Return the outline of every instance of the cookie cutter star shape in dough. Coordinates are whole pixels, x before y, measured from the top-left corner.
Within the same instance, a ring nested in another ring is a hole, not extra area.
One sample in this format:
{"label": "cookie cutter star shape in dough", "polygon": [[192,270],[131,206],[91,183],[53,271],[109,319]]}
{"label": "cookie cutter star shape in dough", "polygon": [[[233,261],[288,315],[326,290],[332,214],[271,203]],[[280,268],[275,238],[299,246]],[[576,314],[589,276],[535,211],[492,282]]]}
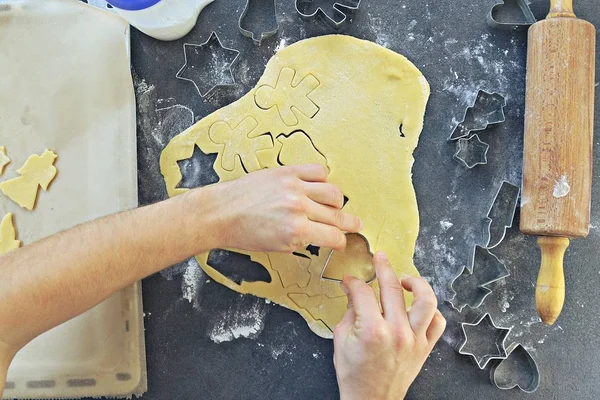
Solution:
{"label": "cookie cutter star shape in dough", "polygon": [[275,87],[264,85],[258,88],[255,93],[255,99],[256,105],[262,109],[267,110],[276,106],[282,121],[288,126],[296,126],[299,122],[299,112],[311,120],[320,110],[316,103],[309,98],[310,93],[314,91],[320,84],[319,80],[311,74],[306,75],[300,80],[296,79],[296,71],[286,67],[281,69]]}
{"label": "cookie cutter star shape in dough", "polygon": [[461,325],[464,337],[458,348],[459,354],[470,356],[475,362],[480,369],[485,369],[490,360],[494,359],[503,360],[507,358],[507,354],[505,346],[505,341],[512,328],[503,328],[495,325],[490,315],[486,313],[473,323],[462,322]]}
{"label": "cookie cutter star shape in dough", "polygon": [[176,78],[192,82],[201,97],[205,97],[215,89],[219,87],[233,86],[236,84],[232,69],[239,58],[239,51],[223,46],[215,31],[211,33],[210,39],[200,45],[184,43],[184,56],[185,62],[183,66],[176,74]]}
{"label": "cookie cutter star shape in dough", "polygon": [[[270,135],[260,135],[256,137],[252,137],[252,132],[258,127],[258,123],[255,118],[248,116],[233,128],[226,121],[219,121],[214,123],[209,130],[209,138],[216,144],[220,144],[224,146],[221,162],[222,168],[228,171],[233,171],[235,168],[235,157],[239,156],[245,170],[249,172],[260,170],[261,166],[257,157],[256,152],[273,148],[273,142]],[[244,140],[239,140],[241,136]]]}
{"label": "cookie cutter star shape in dough", "polygon": [[483,165],[487,164],[487,153],[489,149],[489,145],[486,143],[480,140],[479,136],[475,134],[468,139],[462,138],[458,140],[456,153],[454,154],[454,158],[470,169],[471,169],[478,165]]}

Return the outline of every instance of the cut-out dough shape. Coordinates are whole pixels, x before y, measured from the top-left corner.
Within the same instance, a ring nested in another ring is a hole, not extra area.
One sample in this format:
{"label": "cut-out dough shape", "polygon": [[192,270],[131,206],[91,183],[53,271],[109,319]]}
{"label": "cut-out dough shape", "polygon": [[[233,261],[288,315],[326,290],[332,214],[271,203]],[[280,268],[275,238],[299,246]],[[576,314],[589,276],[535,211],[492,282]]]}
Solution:
{"label": "cut-out dough shape", "polygon": [[57,171],[53,164],[58,155],[48,149],[41,156],[37,155],[30,156],[23,166],[17,172],[22,176],[0,183],[0,190],[8,197],[22,207],[32,211],[36,203],[39,185],[46,191],[56,175]]}
{"label": "cut-out dough shape", "polygon": [[314,146],[314,145],[307,134],[301,131],[296,131],[289,135],[284,134],[277,136],[277,140],[282,144],[282,147],[278,159],[279,163],[283,165],[306,164],[319,164],[323,166],[328,170],[327,161],[325,157]]}
{"label": "cut-out dough shape", "polygon": [[8,212],[4,217],[0,223],[0,255],[5,254],[20,247],[22,243],[18,240],[16,240],[16,230],[13,224],[13,214]]}
{"label": "cut-out dough shape", "polygon": [[346,248],[343,252],[337,251],[332,251],[327,261],[322,274],[323,278],[337,281],[341,281],[347,275],[353,276],[366,282],[372,282],[375,278],[375,269],[372,262],[372,255],[369,251],[368,243],[361,235],[357,234],[346,234],[347,242]]}
{"label": "cut-out dough shape", "polygon": [[283,122],[289,126],[296,126],[299,122],[299,112],[309,118],[313,118],[320,110],[316,103],[308,97],[320,84],[319,80],[312,74],[302,75],[300,82],[295,81],[295,77],[299,74],[293,69],[289,68],[283,68],[280,73],[275,86],[267,85],[263,85],[256,89],[255,98],[256,104],[264,110],[268,110],[274,107],[277,109]]}
{"label": "cut-out dough shape", "polygon": [[0,175],[2,175],[4,170],[4,167],[10,163],[11,159],[7,156],[5,147],[4,146],[0,146]]}
{"label": "cut-out dough shape", "polygon": [[[169,197],[187,191],[179,186],[182,176],[177,162],[192,157],[196,144],[205,154],[218,153],[214,168],[221,182],[235,179],[247,174],[237,155],[232,171],[222,168],[225,146],[214,142],[209,133],[214,124],[221,121],[231,127],[238,127],[245,118],[252,117],[258,124],[248,136],[247,128],[229,137],[236,142],[234,153],[254,154],[261,168],[323,160],[319,155],[324,156],[329,172],[329,181],[337,185],[350,200],[343,210],[361,217],[365,226],[361,234],[369,243],[368,252],[385,251],[398,277],[419,275],[412,262],[419,225],[417,203],[411,179],[412,154],[418,142],[430,88],[420,71],[403,56],[373,43],[343,35],[330,35],[300,41],[281,50],[268,62],[265,72],[254,89],[237,101],[213,113],[172,139],[161,154],[160,165]],[[271,282],[234,282],[207,264],[208,252],[196,256],[199,264],[213,280],[237,292],[263,297],[300,313],[315,333],[326,338],[332,338],[332,329],[346,312],[346,297],[338,282],[322,278],[323,270],[330,252],[327,248],[315,253],[298,248],[299,255],[245,252],[252,260],[264,266],[271,276]],[[269,135],[273,142],[273,148],[257,150],[251,136]],[[356,266],[350,251],[348,270],[353,271]],[[412,304],[412,294],[404,292],[407,306]],[[376,280],[369,284],[378,296],[379,288]],[[405,137],[398,134],[400,124]],[[299,126],[290,129],[292,121]]]}
{"label": "cut-out dough shape", "polygon": [[226,122],[222,121],[217,122],[210,127],[209,134],[211,140],[216,143],[224,146],[221,160],[223,169],[233,171],[235,167],[235,156],[239,156],[246,171],[251,172],[261,169],[256,153],[258,151],[273,148],[273,143],[272,138],[268,135],[263,135],[253,138],[247,142],[238,140],[240,136],[250,137],[250,133],[259,125],[254,117],[246,117],[240,124],[233,128]]}

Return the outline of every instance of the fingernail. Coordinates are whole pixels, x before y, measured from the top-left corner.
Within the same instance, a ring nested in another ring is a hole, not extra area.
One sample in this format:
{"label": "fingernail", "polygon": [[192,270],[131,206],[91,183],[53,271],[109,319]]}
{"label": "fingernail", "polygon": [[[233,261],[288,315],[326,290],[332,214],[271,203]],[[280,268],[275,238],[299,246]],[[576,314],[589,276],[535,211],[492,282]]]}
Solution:
{"label": "fingernail", "polygon": [[362,220],[363,219],[359,219],[359,231],[362,231],[364,228],[364,224]]}
{"label": "fingernail", "polygon": [[376,257],[383,261],[389,261],[385,253],[381,251],[380,251],[376,253]]}

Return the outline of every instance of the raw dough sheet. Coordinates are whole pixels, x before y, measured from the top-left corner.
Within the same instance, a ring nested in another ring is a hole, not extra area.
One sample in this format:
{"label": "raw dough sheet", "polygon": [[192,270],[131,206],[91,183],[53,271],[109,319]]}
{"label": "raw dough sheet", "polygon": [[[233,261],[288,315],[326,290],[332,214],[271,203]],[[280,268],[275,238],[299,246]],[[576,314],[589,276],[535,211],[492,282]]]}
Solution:
{"label": "raw dough sheet", "polygon": [[[195,257],[211,278],[233,290],[266,298],[300,313],[315,333],[326,338],[332,338],[334,328],[347,310],[347,299],[338,281],[322,279],[321,275],[341,277],[345,273],[367,277],[373,272],[364,269],[367,252],[385,251],[399,277],[419,274],[412,262],[419,225],[417,203],[411,179],[414,150],[418,143],[429,93],[429,85],[419,70],[407,58],[374,43],[342,35],[328,35],[300,41],[285,48],[272,57],[256,87],[239,100],[204,118],[169,142],[161,156],[161,169],[169,195],[174,196],[188,189],[179,186],[182,178],[178,162],[192,157],[196,146],[206,154],[217,154],[213,168],[223,182],[260,169],[307,163],[320,163],[329,171],[329,182],[337,184],[348,199],[344,210],[360,217],[364,223],[362,234],[367,242],[353,238],[344,255],[334,252],[328,259],[329,249],[322,249],[318,252],[300,249],[294,254],[272,253],[248,253],[252,260],[260,264],[269,272],[271,282],[234,282],[211,265],[208,252]],[[412,295],[405,291],[406,305],[412,305]],[[373,288],[378,294],[378,282],[373,281]]]}
{"label": "raw dough sheet", "polygon": [[[34,211],[24,210],[5,196],[0,195],[0,217],[12,212],[18,235],[24,246],[79,223],[137,206],[137,182],[135,102],[129,63],[129,26],[119,18],[75,0],[0,1],[0,145],[5,146],[11,160],[0,180],[4,181],[19,176],[16,172],[32,154],[42,154],[46,148],[58,154],[55,165],[59,172],[47,192],[40,190]],[[106,395],[121,396],[145,391],[146,383],[140,283],[127,288],[88,312],[40,336],[18,353],[10,368],[5,396],[35,398],[77,397]]]}

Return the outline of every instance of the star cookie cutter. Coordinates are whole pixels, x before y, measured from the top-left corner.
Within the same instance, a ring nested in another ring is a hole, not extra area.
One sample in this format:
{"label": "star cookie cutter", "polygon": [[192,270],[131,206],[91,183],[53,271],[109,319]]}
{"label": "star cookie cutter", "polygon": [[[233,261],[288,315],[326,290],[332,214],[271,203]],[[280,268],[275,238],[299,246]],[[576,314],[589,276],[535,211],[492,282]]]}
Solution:
{"label": "star cookie cutter", "polygon": [[540,372],[537,363],[528,350],[522,345],[514,342],[507,350],[508,355],[506,359],[495,363],[490,370],[490,379],[493,385],[502,390],[509,390],[517,387],[522,391],[526,393],[532,393],[536,391],[539,386],[540,380]]}
{"label": "star cookie cutter", "polygon": [[[213,31],[207,41],[201,44],[196,44],[184,43],[184,55],[185,63],[177,73],[175,78],[192,82],[201,97],[205,97],[213,92],[216,88],[227,87],[232,87],[236,85],[235,79],[233,73],[233,69],[239,58],[240,52],[234,49],[223,46],[217,34]],[[190,55],[199,57],[200,62],[195,63],[189,59]]]}
{"label": "star cookie cutter", "polygon": [[359,8],[361,0],[330,0],[331,5],[329,8],[333,11],[333,16],[320,4],[313,10],[314,0],[295,0],[295,7],[297,12],[304,21],[314,21],[318,19],[321,19],[330,26],[335,29],[340,29],[345,22],[350,19]]}
{"label": "star cookie cutter", "polygon": [[461,163],[468,169],[472,169],[478,165],[487,165],[487,154],[489,150],[489,145],[481,140],[476,133],[468,138],[460,138],[457,143],[457,149],[454,155],[454,159]]}
{"label": "star cookie cutter", "polygon": [[[252,39],[255,45],[260,46],[263,40],[269,37],[276,35],[280,28],[276,13],[277,9],[276,0],[247,0],[245,8],[240,17],[238,23],[239,30],[243,35]],[[274,20],[274,25],[271,24]]]}
{"label": "star cookie cutter", "polygon": [[474,322],[470,323],[462,322],[461,326],[463,334],[463,338],[459,345],[458,350],[459,354],[470,356],[471,358],[480,369],[484,370],[491,360],[505,360],[507,356],[505,345],[505,341],[512,328],[505,328],[496,326],[488,313],[485,313]]}

